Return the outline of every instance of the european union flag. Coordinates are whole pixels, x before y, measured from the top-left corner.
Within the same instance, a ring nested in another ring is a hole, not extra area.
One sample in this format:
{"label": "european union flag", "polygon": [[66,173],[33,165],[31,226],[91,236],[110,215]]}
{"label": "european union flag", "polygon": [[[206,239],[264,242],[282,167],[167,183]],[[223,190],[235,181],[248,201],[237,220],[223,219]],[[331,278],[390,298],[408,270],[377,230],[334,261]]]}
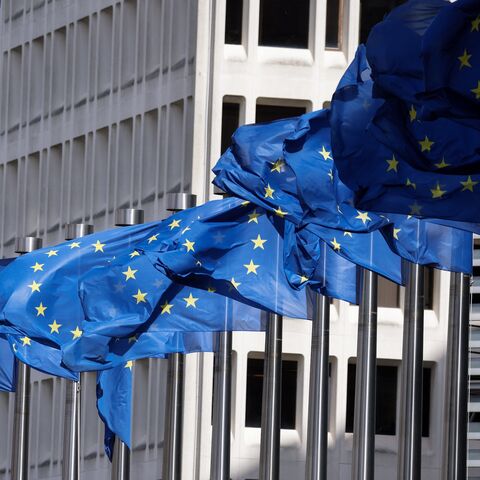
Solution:
{"label": "european union flag", "polygon": [[480,33],[476,29],[476,20],[480,12],[478,2],[460,0],[454,3],[412,0],[389,15],[384,21],[374,28],[368,40],[366,52],[372,71],[366,62],[364,49],[360,48],[356,58],[335,93],[332,104],[332,142],[340,177],[356,193],[355,204],[363,209],[474,223],[479,221],[478,209],[480,173],[477,167],[480,148],[480,123],[478,119],[480,66],[472,60],[480,47]]}
{"label": "european union flag", "polygon": [[151,224],[111,230],[88,236],[52,247],[44,248],[17,258],[0,273],[0,306],[3,319],[0,331],[5,334],[18,358],[35,368],[48,373],[76,380],[79,377],[62,363],[61,346],[81,337],[83,332],[81,326],[84,319],[83,309],[78,294],[78,284],[84,274],[99,265],[108,265],[118,254],[133,250],[132,244],[138,242],[155,227]]}

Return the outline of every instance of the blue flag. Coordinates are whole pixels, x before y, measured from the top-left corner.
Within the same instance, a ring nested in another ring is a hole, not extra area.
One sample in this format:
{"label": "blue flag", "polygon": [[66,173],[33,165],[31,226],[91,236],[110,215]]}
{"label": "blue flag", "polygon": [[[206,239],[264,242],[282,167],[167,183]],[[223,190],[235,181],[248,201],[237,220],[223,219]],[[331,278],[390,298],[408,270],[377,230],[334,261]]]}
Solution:
{"label": "blue flag", "polygon": [[366,62],[364,50],[360,47],[357,57],[335,92],[332,104],[332,144],[340,177],[356,194],[355,203],[359,208],[381,212],[390,212],[462,222],[478,223],[480,218],[476,206],[479,200],[480,171],[477,167],[480,148],[480,122],[478,114],[480,95],[480,66],[472,60],[480,46],[480,34],[477,30],[477,18],[480,13],[478,2],[467,0],[448,2],[412,0],[391,13],[385,20],[373,29],[368,41],[366,53],[371,69]]}

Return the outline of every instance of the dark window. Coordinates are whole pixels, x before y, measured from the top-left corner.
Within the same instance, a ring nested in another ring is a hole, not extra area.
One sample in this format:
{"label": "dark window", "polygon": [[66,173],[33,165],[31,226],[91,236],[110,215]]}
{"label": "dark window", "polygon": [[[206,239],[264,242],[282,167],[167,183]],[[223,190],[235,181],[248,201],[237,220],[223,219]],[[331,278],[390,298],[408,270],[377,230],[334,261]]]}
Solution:
{"label": "dark window", "polygon": [[[245,424],[248,427],[261,428],[261,416],[263,389],[263,381],[264,359],[248,358],[247,369],[246,415]],[[282,360],[282,377],[281,414],[281,429],[295,429],[296,423],[296,406],[297,378],[298,362],[290,360]]]}
{"label": "dark window", "polygon": [[[376,434],[383,435],[395,435],[396,429],[397,382],[398,367],[394,366],[387,366],[377,365],[377,372],[376,407]],[[354,416],[355,382],[356,368],[355,364],[348,364],[347,391],[347,403],[346,426],[346,432],[353,433]]]}
{"label": "dark window", "polygon": [[272,121],[290,117],[294,117],[302,115],[307,112],[305,107],[288,106],[270,105],[256,104],[256,123],[270,122]]}
{"label": "dark window", "polygon": [[309,22],[309,0],[260,0],[259,41],[259,45],[264,46],[297,48],[308,48]]}
{"label": "dark window", "polygon": [[433,309],[433,301],[434,279],[434,269],[426,266],[424,277],[424,285],[425,305],[425,309]]}
{"label": "dark window", "polygon": [[[376,411],[376,434],[383,435],[396,435],[397,386],[398,367],[394,366],[385,366],[377,365]],[[423,392],[422,415],[422,437],[428,437],[430,433],[430,410],[431,388],[431,368],[423,368]],[[346,424],[346,432],[353,433],[354,417],[355,385],[356,364],[349,364],[347,378],[347,401]]]}
{"label": "dark window", "polygon": [[378,306],[381,307],[397,308],[400,306],[399,299],[399,295],[400,291],[399,286],[395,283],[383,277],[379,276],[378,279],[378,285],[377,298]]}
{"label": "dark window", "polygon": [[239,125],[239,120],[240,106],[238,103],[234,103],[224,102],[222,108],[222,119],[221,142],[221,148],[222,154],[231,144],[231,137]]}
{"label": "dark window", "polygon": [[383,20],[386,14],[392,10],[397,6],[402,4],[406,0],[361,0],[360,23],[360,43],[365,43],[371,30],[375,24]]}
{"label": "dark window", "polygon": [[340,17],[341,0],[327,0],[326,21],[326,31],[325,44],[326,48],[338,49],[341,48],[340,37],[341,27],[340,29],[341,15]]}
{"label": "dark window", "polygon": [[243,5],[243,0],[226,0],[226,10],[225,33],[225,44],[242,44],[242,27]]}

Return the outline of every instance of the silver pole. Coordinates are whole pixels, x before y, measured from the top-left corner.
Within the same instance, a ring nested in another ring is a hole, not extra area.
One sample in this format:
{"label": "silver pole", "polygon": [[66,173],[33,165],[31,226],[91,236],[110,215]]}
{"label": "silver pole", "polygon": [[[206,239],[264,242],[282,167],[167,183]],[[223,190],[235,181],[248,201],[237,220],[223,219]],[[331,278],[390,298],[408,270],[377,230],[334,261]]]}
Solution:
{"label": "silver pole", "polygon": [[309,396],[306,468],[305,480],[327,480],[328,433],[329,374],[329,339],[330,317],[330,298],[319,294],[315,294],[314,315],[312,322],[312,329]]}
{"label": "silver pole", "polygon": [[406,262],[408,273],[406,291],[404,319],[402,373],[400,415],[398,470],[398,480],[419,480],[421,476],[422,408],[423,368],[424,303],[424,267],[414,263]]}
{"label": "silver pole", "polygon": [[376,369],[377,331],[377,292],[378,278],[376,274],[366,269],[361,269],[361,299],[359,313],[355,391],[355,399],[353,443],[352,480],[374,480],[375,443],[375,431]]}
{"label": "silver pole", "polygon": [[[181,480],[182,448],[183,418],[183,397],[184,375],[184,355],[179,353],[175,353],[168,356],[168,363],[167,386],[165,410],[165,422],[162,477],[163,480]],[[167,211],[176,212],[196,206],[196,196],[191,194],[183,193],[173,193],[167,195]]]}
{"label": "silver pole", "polygon": [[[66,386],[65,415],[63,438],[63,450],[62,479],[67,480],[80,480],[81,438],[81,380],[79,381],[67,381]],[[75,224],[67,224],[65,227],[65,240],[71,240],[91,234],[94,230],[93,225],[81,223]]]}
{"label": "silver pole", "polygon": [[[111,470],[111,480],[129,480],[130,476],[130,452],[126,444],[116,437],[114,447]],[[131,226],[144,223],[144,209],[124,208],[122,209],[117,209],[115,213],[115,226]]]}
{"label": "silver pole", "polygon": [[215,354],[214,377],[214,395],[213,416],[212,439],[211,468],[211,472],[210,476],[211,480],[230,480],[230,446],[231,414],[231,366],[232,344],[232,332],[228,331],[218,332],[218,348]]}
{"label": "silver pole", "polygon": [[[29,472],[29,461],[28,457],[29,443],[29,419],[31,394],[30,387],[30,367],[19,361],[17,363],[17,380],[15,396],[13,433],[12,446],[11,476],[12,480],[27,480]],[[42,247],[42,239],[35,237],[23,237],[16,240],[15,252],[21,254],[29,253]]]}
{"label": "silver pole", "polygon": [[446,363],[446,387],[444,433],[444,449],[442,475],[443,480],[465,480],[467,476],[467,458],[468,398],[469,317],[470,305],[470,276],[466,274],[451,272],[448,337]]}
{"label": "silver pole", "polygon": [[281,412],[281,384],[282,350],[282,316],[270,312],[267,325],[265,343],[265,353],[262,404],[261,431],[260,464],[259,480],[278,480],[279,476],[280,446]]}

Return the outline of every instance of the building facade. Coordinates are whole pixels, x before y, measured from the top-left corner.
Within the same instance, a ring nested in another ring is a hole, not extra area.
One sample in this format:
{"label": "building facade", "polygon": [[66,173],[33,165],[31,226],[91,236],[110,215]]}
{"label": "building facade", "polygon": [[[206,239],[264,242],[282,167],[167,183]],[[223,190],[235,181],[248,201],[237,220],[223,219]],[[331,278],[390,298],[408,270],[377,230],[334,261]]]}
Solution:
{"label": "building facade", "polygon": [[[367,32],[399,0],[35,0],[5,0],[1,2],[0,219],[0,256],[13,257],[15,236],[42,236],[45,246],[63,241],[65,223],[92,223],[97,231],[113,227],[116,208],[131,207],[144,209],[147,222],[165,218],[165,193],[186,191],[197,195],[201,203],[213,197],[211,170],[237,125],[265,121],[322,108]],[[381,279],[378,322],[378,394],[376,452],[376,479],[389,479],[396,473],[401,369],[403,289]],[[231,478],[235,480],[258,479],[264,335],[260,333],[234,333]],[[334,300],[331,309],[331,341],[329,479],[349,479],[352,450],[353,404],[358,307]],[[449,273],[434,271],[428,273],[426,322],[422,478],[434,480],[440,478],[446,338],[447,334]],[[305,465],[311,327],[308,321],[284,319],[283,395],[281,446],[281,479],[303,478]],[[143,360],[135,363],[131,478],[161,479],[166,381],[166,362],[161,360]],[[182,479],[208,479],[210,469],[213,353],[188,355],[186,362]],[[31,478],[61,478],[65,381],[35,372],[32,376],[32,407],[30,429]],[[87,374],[82,382],[82,476],[91,480],[110,478],[110,466],[103,452],[103,429],[95,410],[95,375]],[[14,395],[0,393],[0,425],[8,426],[0,439],[0,480],[9,478]]]}

